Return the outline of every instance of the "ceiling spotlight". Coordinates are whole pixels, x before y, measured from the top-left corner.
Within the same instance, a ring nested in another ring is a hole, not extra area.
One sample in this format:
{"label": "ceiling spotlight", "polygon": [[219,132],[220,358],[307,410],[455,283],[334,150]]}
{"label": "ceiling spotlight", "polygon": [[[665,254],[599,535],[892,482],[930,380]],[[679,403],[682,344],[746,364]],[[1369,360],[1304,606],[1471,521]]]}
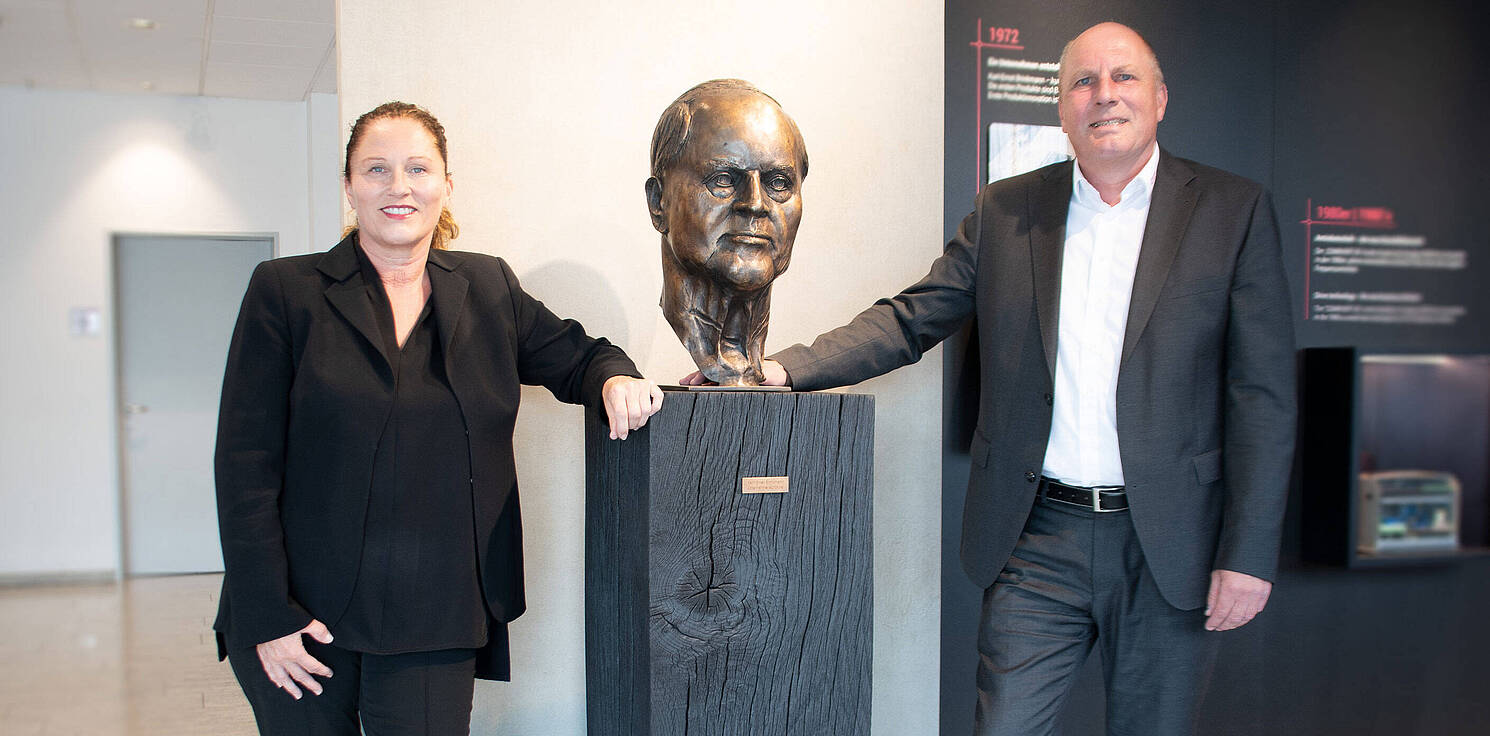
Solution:
{"label": "ceiling spotlight", "polygon": [[142,90],[147,91],[153,91],[155,88],[155,84],[151,81],[145,81],[140,84]]}
{"label": "ceiling spotlight", "polygon": [[132,29],[139,30],[153,30],[157,28],[159,24],[155,21],[150,19],[142,18],[132,18],[128,21],[127,26]]}

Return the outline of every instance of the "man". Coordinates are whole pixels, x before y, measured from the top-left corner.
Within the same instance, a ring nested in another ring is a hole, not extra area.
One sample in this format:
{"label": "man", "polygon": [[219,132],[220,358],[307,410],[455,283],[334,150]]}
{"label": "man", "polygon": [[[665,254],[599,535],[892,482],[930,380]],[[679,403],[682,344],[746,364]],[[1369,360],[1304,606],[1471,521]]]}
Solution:
{"label": "man", "polygon": [[911,362],[975,313],[982,374],[978,427],[971,447],[972,471],[965,505],[962,559],[971,578],[986,589],[979,635],[978,734],[1049,734],[1075,675],[1094,643],[1102,648],[1109,734],[1190,734],[1221,631],[1240,627],[1262,610],[1271,591],[1294,440],[1294,359],[1289,299],[1270,199],[1258,184],[1172,156],[1157,145],[1156,131],[1168,101],[1161,70],[1147,42],[1126,26],[1105,22],[1078,35],[1061,55],[1058,113],[1077,158],[989,185],[925,279],[805,346],[793,346],[763,364],[768,380],[806,390],[856,382]]}
{"label": "man", "polygon": [[807,172],[807,153],[800,132],[776,101],[745,81],[725,79],[702,83],[684,93],[660,116],[651,145],[652,173],[645,185],[649,211],[655,228],[660,232],[664,283],[661,305],[667,319],[701,371],[710,380],[726,386],[759,385],[770,304],[770,283],[787,268],[802,212],[800,189]]}

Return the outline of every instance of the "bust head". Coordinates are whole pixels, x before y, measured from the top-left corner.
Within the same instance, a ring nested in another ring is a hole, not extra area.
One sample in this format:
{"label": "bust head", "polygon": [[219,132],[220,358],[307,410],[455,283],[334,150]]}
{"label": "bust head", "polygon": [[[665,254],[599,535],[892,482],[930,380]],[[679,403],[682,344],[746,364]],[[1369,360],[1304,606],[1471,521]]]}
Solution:
{"label": "bust head", "polygon": [[787,269],[802,210],[800,190],[808,166],[805,146],[794,122],[781,109],[774,99],[741,80],[716,80],[695,86],[670,105],[659,121],[652,142],[652,175],[645,186],[653,225],[664,237],[664,258],[672,257],[687,273],[708,277],[725,287],[746,291],[762,288]]}
{"label": "bust head", "polygon": [[[710,373],[711,360],[699,354],[706,346],[688,335],[683,321],[715,326],[714,333],[742,332],[728,326],[745,320],[744,335],[724,334],[702,340],[729,343],[758,371],[772,281],[787,269],[802,212],[801,188],[809,162],[801,133],[775,100],[748,83],[738,80],[715,80],[695,86],[672,103],[662,115],[652,138],[651,175],[645,186],[651,221],[661,235],[665,281],[663,310],[705,375],[723,384],[727,381]],[[715,358],[730,351],[730,344],[711,347]],[[755,299],[758,308],[742,307],[742,300]]]}

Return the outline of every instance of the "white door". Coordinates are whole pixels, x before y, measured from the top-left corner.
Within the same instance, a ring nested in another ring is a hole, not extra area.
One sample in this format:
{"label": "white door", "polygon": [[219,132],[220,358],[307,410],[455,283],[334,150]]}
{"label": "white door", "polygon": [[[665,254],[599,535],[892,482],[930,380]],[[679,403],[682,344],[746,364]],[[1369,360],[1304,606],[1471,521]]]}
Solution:
{"label": "white door", "polygon": [[220,389],[227,349],[241,300],[255,264],[272,257],[273,240],[264,237],[151,236],[117,236],[114,241],[122,476],[122,502],[125,572],[132,575],[221,571],[223,566],[217,530],[212,460]]}

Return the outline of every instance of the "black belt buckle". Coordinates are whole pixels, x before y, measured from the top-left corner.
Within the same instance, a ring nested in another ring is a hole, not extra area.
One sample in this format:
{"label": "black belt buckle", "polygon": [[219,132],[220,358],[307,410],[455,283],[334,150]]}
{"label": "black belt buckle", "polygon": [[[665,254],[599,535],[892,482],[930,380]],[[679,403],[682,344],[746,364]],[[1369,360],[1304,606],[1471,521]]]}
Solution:
{"label": "black belt buckle", "polygon": [[1042,476],[1039,495],[1049,501],[1072,506],[1099,513],[1109,513],[1125,511],[1129,508],[1123,486],[1107,486],[1085,487],[1068,485]]}

